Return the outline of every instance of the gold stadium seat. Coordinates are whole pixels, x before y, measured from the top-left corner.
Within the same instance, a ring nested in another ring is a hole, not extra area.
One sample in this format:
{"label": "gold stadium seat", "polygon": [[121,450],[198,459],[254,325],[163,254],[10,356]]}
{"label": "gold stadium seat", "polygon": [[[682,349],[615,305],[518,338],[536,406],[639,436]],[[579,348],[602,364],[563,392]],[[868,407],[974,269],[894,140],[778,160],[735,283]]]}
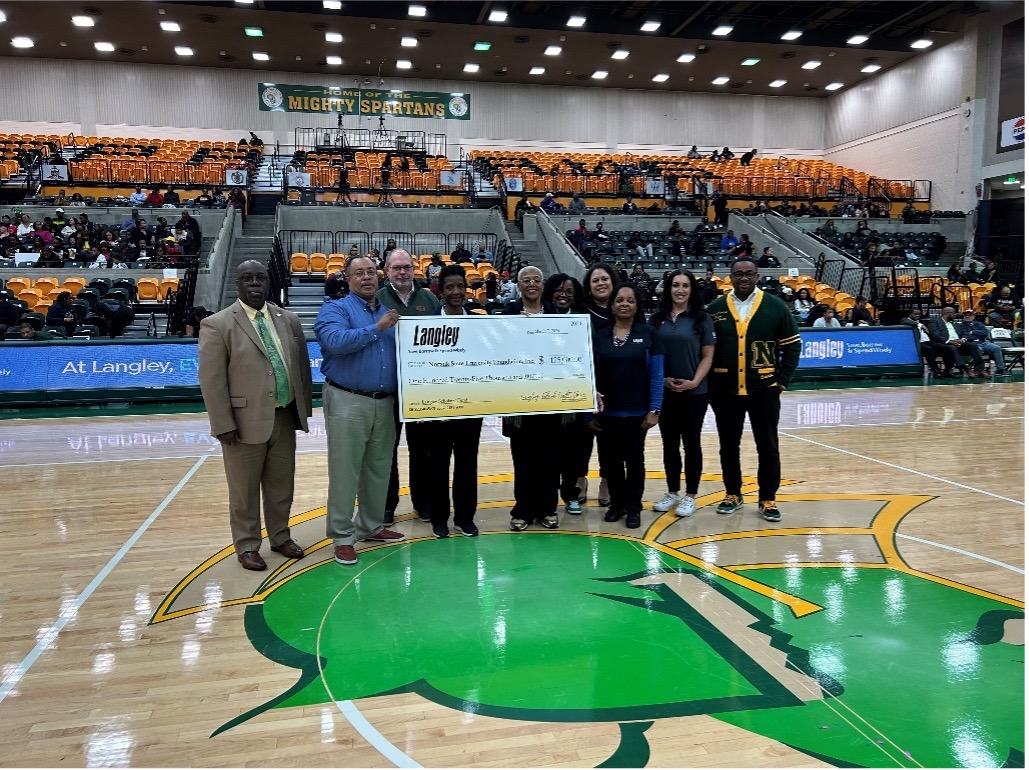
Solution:
{"label": "gold stadium seat", "polygon": [[139,301],[158,301],[160,298],[160,282],[155,277],[141,277],[136,281],[137,297]]}
{"label": "gold stadium seat", "polygon": [[309,258],[309,262],[308,273],[324,273],[326,269],[328,258],[324,253],[317,252],[311,254]]}
{"label": "gold stadium seat", "polygon": [[309,270],[309,259],[307,253],[294,252],[290,258],[290,270],[294,273],[307,273]]}

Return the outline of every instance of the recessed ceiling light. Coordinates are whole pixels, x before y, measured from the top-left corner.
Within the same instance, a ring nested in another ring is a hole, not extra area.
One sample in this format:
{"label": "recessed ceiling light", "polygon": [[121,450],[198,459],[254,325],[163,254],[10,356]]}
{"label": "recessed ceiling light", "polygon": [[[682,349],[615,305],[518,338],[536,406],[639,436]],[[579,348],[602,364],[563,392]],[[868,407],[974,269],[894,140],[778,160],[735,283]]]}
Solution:
{"label": "recessed ceiling light", "polygon": [[910,47],[917,49],[924,49],[929,47],[933,45],[933,41],[926,39],[921,39],[911,42]]}
{"label": "recessed ceiling light", "polygon": [[115,50],[115,46],[109,42],[97,42],[93,45],[97,51],[106,52],[112,52]]}
{"label": "recessed ceiling light", "polygon": [[868,36],[862,35],[856,35],[849,38],[846,42],[850,45],[860,45],[864,43],[869,39]]}
{"label": "recessed ceiling light", "polygon": [[326,64],[336,66],[343,64],[343,59],[338,56],[326,56]]}
{"label": "recessed ceiling light", "polygon": [[781,36],[781,40],[791,41],[795,40],[801,37],[803,33],[799,31],[788,31]]}
{"label": "recessed ceiling light", "polygon": [[408,14],[414,17],[422,17],[426,16],[427,11],[425,6],[419,5],[409,5]]}
{"label": "recessed ceiling light", "polygon": [[845,85],[840,82],[834,82],[829,84],[824,88],[828,91],[834,91],[841,88]]}
{"label": "recessed ceiling light", "polygon": [[79,27],[92,27],[96,24],[92,17],[83,15],[72,16],[71,18],[73,25]]}
{"label": "recessed ceiling light", "polygon": [[245,35],[249,37],[263,37],[263,29],[258,26],[245,26],[244,31]]}
{"label": "recessed ceiling light", "polygon": [[741,63],[742,66],[754,66],[760,62],[760,58],[754,57],[749,57],[742,60]]}
{"label": "recessed ceiling light", "polygon": [[2,23],[6,21],[7,20],[6,13],[2,11],[0,11],[0,23]]}
{"label": "recessed ceiling light", "polygon": [[343,34],[336,32],[325,32],[325,38],[326,42],[335,43],[339,43],[343,41]]}
{"label": "recessed ceiling light", "polygon": [[593,73],[592,76],[593,79],[605,79],[608,75],[608,71],[598,70]]}
{"label": "recessed ceiling light", "polygon": [[655,21],[645,21],[641,26],[641,31],[646,32],[652,32],[657,31],[660,27],[662,23]]}
{"label": "recessed ceiling light", "polygon": [[816,60],[812,60],[807,62],[802,65],[802,69],[811,70],[818,68],[821,64],[821,62]]}
{"label": "recessed ceiling light", "polygon": [[866,73],[873,73],[881,69],[881,65],[875,64],[869,64],[861,69],[861,72]]}
{"label": "recessed ceiling light", "polygon": [[170,32],[177,32],[181,31],[180,25],[176,22],[168,21],[160,22],[160,26],[162,30]]}
{"label": "recessed ceiling light", "polygon": [[713,30],[712,34],[718,36],[726,36],[730,34],[733,30],[733,26],[722,25],[717,27]]}
{"label": "recessed ceiling light", "polygon": [[671,77],[667,74],[657,74],[651,79],[655,82],[665,82]]}
{"label": "recessed ceiling light", "polygon": [[193,56],[193,49],[189,47],[183,46],[176,46],[174,49],[175,53],[180,56]]}
{"label": "recessed ceiling light", "polygon": [[687,54],[682,55],[678,57],[677,62],[682,63],[688,63],[693,61],[697,57],[693,54]]}
{"label": "recessed ceiling light", "polygon": [[401,47],[416,47],[418,44],[417,38],[413,37],[406,36],[401,38]]}
{"label": "recessed ceiling light", "polygon": [[323,0],[323,8],[330,10],[339,10],[342,8],[342,4],[341,0]]}
{"label": "recessed ceiling light", "polygon": [[397,60],[396,65],[398,69],[411,69],[412,65],[411,61],[407,60]]}
{"label": "recessed ceiling light", "polygon": [[502,22],[506,21],[508,15],[506,11],[500,10],[492,10],[489,15],[489,21],[496,22]]}
{"label": "recessed ceiling light", "polygon": [[630,54],[629,50],[620,49],[613,52],[611,58],[618,60],[623,60],[627,58]]}
{"label": "recessed ceiling light", "polygon": [[259,61],[266,61],[270,60],[269,54],[265,52],[252,52],[252,59]]}
{"label": "recessed ceiling light", "polygon": [[475,73],[479,71],[479,65],[472,63],[466,63],[463,68],[464,73]]}
{"label": "recessed ceiling light", "polygon": [[237,4],[253,4],[255,0],[235,0],[236,5]]}
{"label": "recessed ceiling light", "polygon": [[770,82],[769,86],[774,88],[778,88],[786,84],[788,80],[777,79]]}
{"label": "recessed ceiling light", "polygon": [[18,48],[30,48],[34,46],[34,42],[31,38],[25,37],[14,37],[11,41],[11,46]]}
{"label": "recessed ceiling light", "polygon": [[576,15],[572,15],[566,23],[567,26],[572,27],[582,27],[587,21],[586,17]]}
{"label": "recessed ceiling light", "polygon": [[718,85],[722,85],[729,82],[730,78],[726,76],[720,76],[712,80],[712,84]]}
{"label": "recessed ceiling light", "polygon": [[556,56],[561,54],[562,48],[559,46],[552,45],[547,47],[544,52],[545,55],[552,56]]}
{"label": "recessed ceiling light", "polygon": [[541,75],[545,73],[545,67],[532,67],[529,71],[529,75]]}
{"label": "recessed ceiling light", "polygon": [[489,51],[491,48],[491,43],[488,41],[476,41],[473,46],[473,50],[478,51]]}

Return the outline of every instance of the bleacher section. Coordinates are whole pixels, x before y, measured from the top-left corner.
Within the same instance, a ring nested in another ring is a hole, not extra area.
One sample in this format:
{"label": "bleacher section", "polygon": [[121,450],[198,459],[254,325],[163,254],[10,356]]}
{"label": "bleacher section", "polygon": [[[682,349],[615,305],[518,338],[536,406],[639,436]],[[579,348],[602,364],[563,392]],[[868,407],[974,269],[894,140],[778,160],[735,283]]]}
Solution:
{"label": "bleacher section", "polygon": [[[441,185],[440,172],[454,169],[453,165],[447,158],[415,153],[407,154],[345,150],[341,152],[309,151],[298,150],[291,159],[290,166],[296,170],[311,174],[311,185],[316,188],[338,190],[341,166],[346,169],[347,181],[351,190],[381,189],[383,163],[389,170],[389,188],[398,192],[435,191],[439,189],[454,189],[450,186]],[[405,160],[408,168],[404,170]]]}

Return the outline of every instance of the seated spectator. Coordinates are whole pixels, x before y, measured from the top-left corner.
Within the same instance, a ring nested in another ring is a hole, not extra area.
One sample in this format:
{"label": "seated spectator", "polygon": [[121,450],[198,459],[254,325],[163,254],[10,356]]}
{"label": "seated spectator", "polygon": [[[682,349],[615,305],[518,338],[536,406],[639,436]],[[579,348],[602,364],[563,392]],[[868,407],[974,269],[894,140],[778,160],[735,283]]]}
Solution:
{"label": "seated spectator", "polygon": [[250,141],[249,146],[254,147],[262,147],[263,149],[264,143],[254,132],[250,131]]}
{"label": "seated spectator", "polygon": [[962,273],[960,265],[960,260],[951,264],[946,274],[947,280],[953,283],[960,282]]}
{"label": "seated spectator", "polygon": [[180,199],[179,194],[175,191],[173,187],[169,185],[163,197],[163,203],[178,206],[180,203]]}
{"label": "seated spectator", "polygon": [[203,319],[212,314],[203,306],[198,305],[193,308],[191,313],[187,317],[185,321],[185,335],[195,338],[199,338],[200,325]]}
{"label": "seated spectator", "polygon": [[720,247],[722,251],[731,251],[737,247],[740,243],[739,239],[735,236],[734,231],[730,229],[723,236],[720,243]]}
{"label": "seated spectator", "polygon": [[973,260],[958,279],[958,282],[966,284],[974,283],[978,283],[978,264]]}
{"label": "seated spectator", "polygon": [[1003,351],[1001,347],[990,340],[990,333],[986,326],[975,318],[975,311],[966,309],[963,314],[962,319],[957,325],[957,331],[960,336],[972,344],[978,346],[980,353],[992,358],[996,375],[1006,376]]}
{"label": "seated spectator", "polygon": [[979,274],[979,283],[996,282],[997,267],[996,262],[992,260],[988,260],[983,269]]}
{"label": "seated spectator", "polygon": [[553,193],[547,192],[540,204],[540,209],[549,214],[556,212],[558,208],[557,202],[554,198]]}
{"label": "seated spectator", "polygon": [[861,295],[855,298],[855,305],[851,310],[851,315],[850,320],[855,325],[871,325],[875,322],[867,305],[867,299]]}
{"label": "seated spectator", "polygon": [[[982,376],[989,377],[988,371],[986,372],[979,347],[960,335],[956,322],[956,309],[948,306],[942,308],[940,317],[930,318],[927,327],[930,340],[937,345],[941,344],[956,350],[959,356],[969,356],[972,360],[971,368],[974,373],[978,373]],[[967,372],[968,368],[960,361],[957,368]]]}
{"label": "seated spectator", "polygon": [[652,241],[643,237],[639,231],[633,231],[628,239],[627,244],[628,248],[633,249],[638,253],[640,257],[653,256],[654,247]]}
{"label": "seated spectator", "polygon": [[65,216],[65,212],[63,208],[57,208],[55,211],[55,215],[51,220],[51,229],[53,233],[58,233],[69,223]]}
{"label": "seated spectator", "polygon": [[161,207],[164,202],[164,197],[160,192],[159,187],[154,187],[146,197],[144,201],[145,205],[153,207]]}
{"label": "seated spectator", "polygon": [[48,341],[52,340],[52,335],[48,332],[44,330],[40,331],[35,330],[31,323],[20,323],[19,332],[21,339],[29,341]]}
{"label": "seated spectator", "polygon": [[84,198],[81,193],[76,192],[72,194],[70,199],[71,205],[78,206],[84,206],[85,204]]}
{"label": "seated spectator", "polygon": [[465,247],[464,242],[459,242],[457,246],[450,256],[452,263],[472,262],[472,255]]}
{"label": "seated spectator", "polygon": [[135,314],[132,308],[115,298],[104,297],[95,305],[94,310],[108,321],[109,337],[113,339],[124,332],[124,329],[134,321]]}
{"label": "seated spectator", "polygon": [[731,152],[727,146],[722,149],[721,156],[722,160],[727,160],[734,159],[736,156]]}
{"label": "seated spectator", "polygon": [[671,224],[668,231],[668,236],[677,236],[685,232],[681,226],[679,220],[675,219]]}
{"label": "seated spectator", "polygon": [[772,247],[765,247],[762,254],[755,263],[758,268],[775,268],[780,267],[780,262],[774,254]]}
{"label": "seated spectator", "polygon": [[119,230],[125,231],[131,229],[136,225],[136,221],[139,217],[139,213],[137,208],[132,208],[129,217],[121,223]]}
{"label": "seated spectator", "polygon": [[56,300],[47,311],[46,320],[47,325],[62,326],[65,330],[66,336],[71,337],[74,333],[77,326],[77,318],[72,310],[73,301],[73,297],[71,293],[67,291],[63,291],[58,296]]}
{"label": "seated spectator", "polygon": [[692,145],[686,156],[687,158],[692,159],[698,159],[702,158],[702,156],[698,149],[697,145]]}
{"label": "seated spectator", "polygon": [[623,213],[635,213],[639,210],[637,204],[633,201],[633,197],[630,195],[625,202],[622,207]]}
{"label": "seated spectator", "polygon": [[571,214],[575,214],[584,213],[586,209],[585,203],[578,192],[574,192],[568,207],[568,212]]}
{"label": "seated spectator", "polygon": [[740,159],[740,165],[745,167],[750,165],[757,152],[756,148],[743,154]]}
{"label": "seated spectator", "polygon": [[476,266],[481,262],[486,262],[492,265],[493,256],[491,252],[486,249],[485,244],[480,243],[477,252],[472,255],[472,261]]}
{"label": "seated spectator", "polygon": [[210,208],[213,206],[214,200],[209,188],[202,188],[201,194],[194,198],[194,203],[197,207]]}
{"label": "seated spectator", "polygon": [[732,252],[734,256],[754,256],[755,246],[747,234],[741,234],[739,242]]}
{"label": "seated spectator", "polygon": [[514,211],[515,218],[520,227],[522,224],[524,215],[527,211],[531,211],[534,207],[533,205],[526,195],[523,194],[515,206]]}
{"label": "seated spectator", "polygon": [[806,317],[814,307],[814,302],[810,295],[810,291],[806,288],[802,287],[797,292],[793,303],[794,307],[794,313],[800,317]]}
{"label": "seated spectator", "polygon": [[19,239],[23,237],[28,236],[35,230],[35,225],[31,220],[28,214],[23,214],[20,222],[16,228],[15,233]]}
{"label": "seated spectator", "polygon": [[814,320],[813,325],[812,323],[813,328],[840,328],[841,325],[839,321],[835,316],[835,312],[833,308],[825,306],[820,317]]}
{"label": "seated spectator", "polygon": [[130,194],[129,199],[130,203],[134,206],[144,205],[146,201],[147,195],[143,191],[141,186],[137,186],[132,194]]}
{"label": "seated spectator", "polygon": [[499,287],[498,299],[508,302],[518,299],[520,293],[516,283],[510,279],[510,274],[507,270],[501,273]]}
{"label": "seated spectator", "polygon": [[224,193],[221,189],[217,189],[214,194],[213,199],[213,206],[221,208],[227,206],[227,199]]}
{"label": "seated spectator", "polygon": [[486,277],[484,283],[485,295],[487,300],[492,300],[497,298],[499,291],[499,278],[495,272],[489,272]]}
{"label": "seated spectator", "polygon": [[723,160],[717,149],[714,149],[708,160],[715,162],[719,162]]}
{"label": "seated spectator", "polygon": [[995,324],[1009,329],[1013,328],[1015,318],[1018,311],[1022,309],[1022,304],[1018,298],[1014,296],[1010,287],[1003,286],[994,291],[986,303],[989,318]]}

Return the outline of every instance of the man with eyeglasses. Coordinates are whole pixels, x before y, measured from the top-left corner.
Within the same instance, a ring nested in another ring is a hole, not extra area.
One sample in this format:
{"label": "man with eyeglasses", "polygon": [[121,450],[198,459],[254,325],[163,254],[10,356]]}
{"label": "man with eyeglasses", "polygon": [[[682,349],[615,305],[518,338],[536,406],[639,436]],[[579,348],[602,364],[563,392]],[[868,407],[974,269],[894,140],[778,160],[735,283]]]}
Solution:
{"label": "man with eyeglasses", "polygon": [[[394,248],[385,257],[386,284],[376,293],[376,299],[387,308],[394,310],[402,316],[424,316],[435,315],[440,303],[429,289],[414,285],[414,267],[412,255],[404,249]],[[406,431],[409,457],[409,484],[411,504],[422,522],[431,523],[428,493],[427,465],[422,426],[417,423],[407,423]],[[402,424],[399,419],[399,404],[394,399],[396,431],[386,503],[384,525],[394,524],[396,509],[399,503],[398,448]]]}
{"label": "man with eyeglasses", "polygon": [[397,386],[397,367],[394,330],[400,315],[377,300],[378,270],[370,257],[352,257],[344,269],[351,290],[345,298],[323,304],[313,327],[322,351],[321,371],[325,377],[323,408],[327,436],[329,481],[326,523],[327,536],[333,540],[335,562],[345,565],[357,564],[356,541],[360,540],[390,543],[402,541],[405,536],[384,527],[385,502],[389,478],[389,466],[396,435],[394,417]]}
{"label": "man with eyeglasses", "polygon": [[758,269],[752,258],[741,257],[732,264],[730,278],[733,289],[730,293],[716,298],[707,308],[714,322],[716,345],[710,377],[710,395],[719,437],[721,469],[726,494],[715,510],[722,515],[732,514],[743,506],[740,450],[745,418],[749,415],[758,457],[758,512],[766,521],[777,522],[782,519],[775,500],[782,477],[778,441],[780,395],[788,386],[799,363],[801,344],[796,321],[788,306],[780,298],[757,289]]}
{"label": "man with eyeglasses", "polygon": [[290,560],[304,558],[303,549],[291,538],[288,522],[294,493],[296,430],[308,431],[308,419],[312,413],[311,366],[303,330],[297,315],[266,302],[270,287],[268,272],[260,262],[247,261],[238,266],[236,283],[240,301],[199,321],[199,383],[213,434],[221,444],[229,495],[230,528],[238,560],[245,570],[263,571],[268,567],[261,555],[261,507],[271,549]]}

